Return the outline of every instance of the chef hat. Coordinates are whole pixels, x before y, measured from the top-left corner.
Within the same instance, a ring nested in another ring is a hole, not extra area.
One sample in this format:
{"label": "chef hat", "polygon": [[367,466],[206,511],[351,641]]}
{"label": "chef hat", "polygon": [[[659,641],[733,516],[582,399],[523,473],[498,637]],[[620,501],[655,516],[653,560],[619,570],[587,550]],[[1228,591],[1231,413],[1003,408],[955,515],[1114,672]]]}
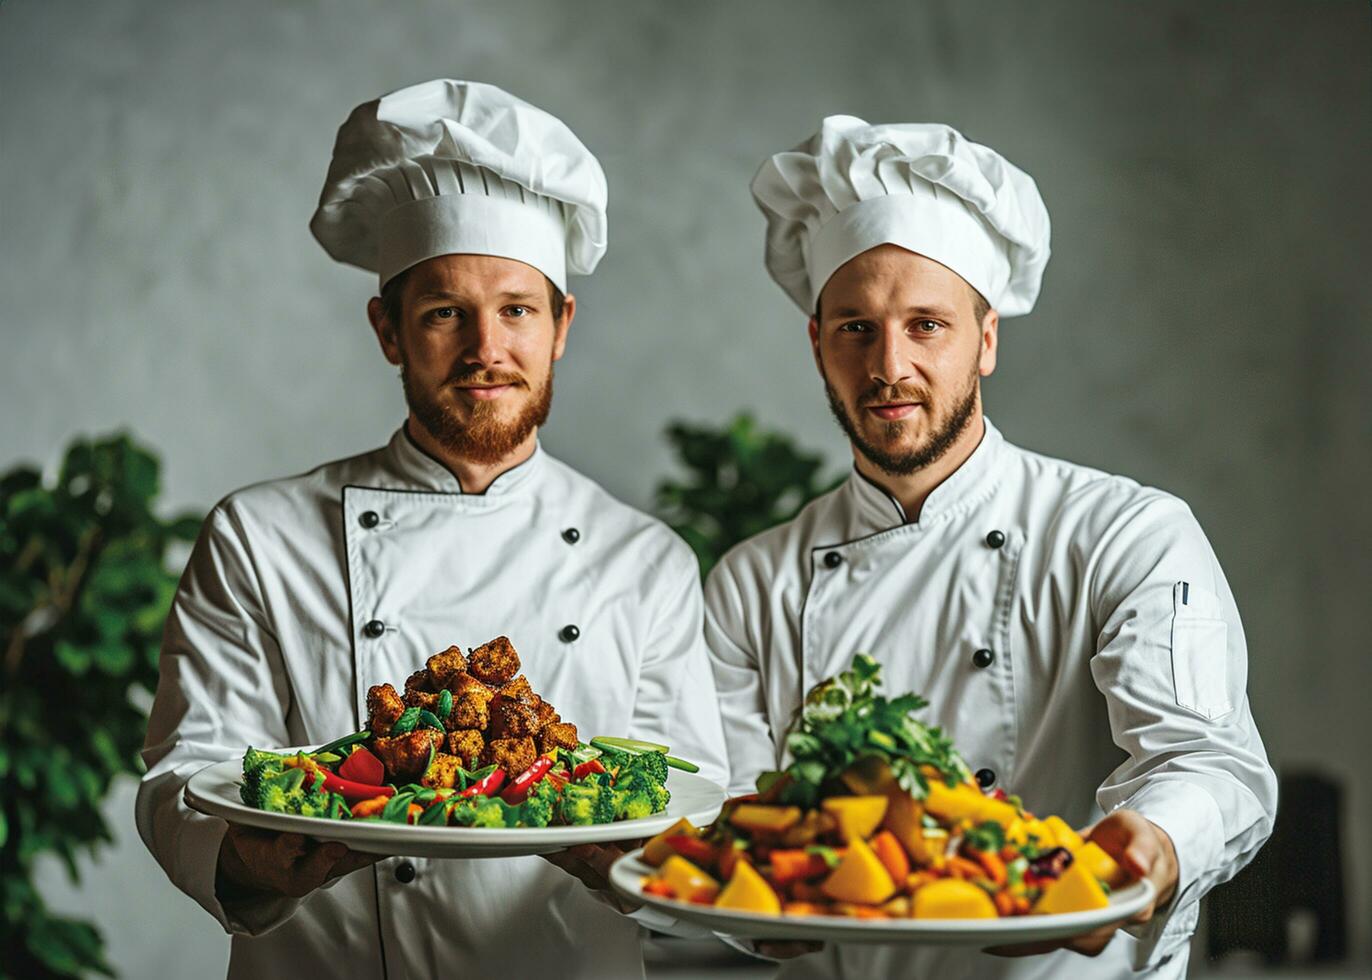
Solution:
{"label": "chef hat", "polygon": [[946,265],[974,287],[1003,316],[1021,315],[1032,310],[1049,255],[1049,217],[1033,180],[990,148],[969,141],[948,125],[924,123],[871,125],[856,117],[840,115],[825,118],[817,135],[789,151],[775,154],[763,164],[751,184],[754,199],[767,217],[766,265],[773,278],[806,313],[813,311],[822,287],[840,266],[864,251],[883,243],[895,244]]}
{"label": "chef hat", "polygon": [[607,248],[607,184],[599,163],[562,121],[494,86],[475,82],[441,79],[410,86],[357,107],[339,129],[333,155],[311,230],[332,258],[379,274],[381,284],[421,261],[443,254],[468,253],[513,258],[537,268],[565,292],[567,273],[590,274]]}

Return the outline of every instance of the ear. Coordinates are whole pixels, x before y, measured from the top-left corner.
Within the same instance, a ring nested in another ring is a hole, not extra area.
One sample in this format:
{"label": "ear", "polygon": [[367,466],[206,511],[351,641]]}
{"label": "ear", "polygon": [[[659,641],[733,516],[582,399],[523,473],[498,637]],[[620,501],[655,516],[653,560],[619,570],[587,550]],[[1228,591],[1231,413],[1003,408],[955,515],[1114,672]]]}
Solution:
{"label": "ear", "polygon": [[564,355],[568,333],[576,312],[576,300],[573,294],[567,293],[564,298],[563,317],[555,323],[555,332],[553,348],[553,361],[560,360]]}
{"label": "ear", "polygon": [[391,324],[379,297],[374,297],[369,300],[367,307],[367,315],[387,361],[393,365],[400,365],[402,361],[399,343],[395,325]]}
{"label": "ear", "polygon": [[814,359],[816,367],[822,378],[823,374],[822,361],[820,349],[819,323],[812,315],[808,322],[808,333],[812,349],[812,355]]}
{"label": "ear", "polygon": [[989,376],[994,372],[997,361],[998,339],[998,313],[994,310],[989,310],[981,325],[979,365],[979,374],[983,377]]}

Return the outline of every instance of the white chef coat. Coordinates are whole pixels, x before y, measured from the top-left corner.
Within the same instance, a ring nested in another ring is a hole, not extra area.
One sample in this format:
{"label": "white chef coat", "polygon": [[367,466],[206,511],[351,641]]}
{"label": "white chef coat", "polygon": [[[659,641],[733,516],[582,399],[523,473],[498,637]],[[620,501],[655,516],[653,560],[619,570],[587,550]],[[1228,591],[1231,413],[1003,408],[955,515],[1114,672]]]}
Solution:
{"label": "white chef coat", "polygon": [[1014,447],[987,421],[985,436],[967,461],[928,496],[916,521],[908,524],[899,503],[855,471],[840,487],[808,505],[794,520],[732,549],[706,583],[706,623],[736,792],[748,791],[759,772],[784,765],[784,733],[809,687],[847,667],[856,651],[870,652],[883,666],[885,692],[920,692],[931,704],[919,717],[950,732],[970,768],[1022,797],[1028,809],[1084,827],[1119,806],[1137,810],[1170,834],[1180,863],[1178,896],[1148,925],[1119,934],[1096,960],[1065,952],[1011,961],[955,948],[838,946],[786,963],[781,977],[1045,978],[1183,975],[1201,894],[1242,867],[1271,833],[1277,786],[1248,706],[1246,646],[1237,610],[1215,555],[1186,504],[1165,492]]}
{"label": "white chef coat", "polygon": [[[641,977],[640,925],[616,913],[570,876],[537,857],[483,860],[388,859],[335,881],[301,901],[278,899],[226,907],[214,893],[215,867],[226,822],[188,810],[181,796],[187,779],[205,764],[241,756],[245,746],[272,747],[322,743],[365,725],[367,688],[378,683],[400,684],[432,654],[455,643],[471,648],[504,633],[512,639],[531,685],[587,738],[600,734],[628,735],[669,744],[713,780],[728,781],[719,715],[701,632],[700,568],[688,547],[663,524],[630,508],[542,450],[502,475],[482,495],[464,494],[451,472],[421,451],[401,428],[384,449],[233,493],[210,513],[188,564],[168,620],[137,805],[140,834],[175,884],[198,901],[233,935],[229,977],[298,979],[302,970],[361,977],[501,976]],[[398,881],[396,868],[408,862],[416,870],[412,882]]]}

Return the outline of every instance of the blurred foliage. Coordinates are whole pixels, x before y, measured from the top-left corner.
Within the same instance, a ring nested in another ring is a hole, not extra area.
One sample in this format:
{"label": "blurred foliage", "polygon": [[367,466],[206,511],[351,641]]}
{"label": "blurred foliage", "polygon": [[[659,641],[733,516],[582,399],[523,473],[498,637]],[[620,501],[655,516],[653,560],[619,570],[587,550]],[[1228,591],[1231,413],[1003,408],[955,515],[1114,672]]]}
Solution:
{"label": "blurred foliage", "polygon": [[794,517],[806,503],[837,485],[842,478],[825,482],[820,477],[824,457],[800,450],[787,435],[759,429],[750,414],[740,414],[722,429],[676,422],[668,426],[667,437],[688,474],[684,482],[669,479],[661,482],[656,490],[660,515],[692,546],[701,563],[703,576],[736,543]]}
{"label": "blurred foliage", "polygon": [[139,754],[146,728],[145,712],[129,699],[134,688],[151,694],[156,687],[161,630],[178,580],[165,566],[170,545],[195,538],[201,519],[190,515],[163,522],[151,510],[160,485],[158,458],[122,434],[98,442],[78,441],[68,449],[54,486],[45,486],[38,470],[22,466],[0,476],[0,907],[1,977],[111,975],[98,931],[88,923],[50,915],[32,881],[34,860],[47,852],[62,860],[74,882],[78,879],[77,856],[113,839],[100,810],[114,776],[143,771]]}

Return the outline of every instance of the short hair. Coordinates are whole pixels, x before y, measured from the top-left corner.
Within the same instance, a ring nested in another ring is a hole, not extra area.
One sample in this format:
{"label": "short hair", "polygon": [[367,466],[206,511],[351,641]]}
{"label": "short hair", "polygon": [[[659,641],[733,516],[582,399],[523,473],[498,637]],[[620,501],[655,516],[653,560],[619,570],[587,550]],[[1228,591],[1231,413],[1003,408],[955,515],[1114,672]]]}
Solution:
{"label": "short hair", "polygon": [[[991,309],[990,303],[984,298],[980,292],[969,284],[967,284],[972,297],[974,319],[979,326]],[[817,323],[821,321],[821,305],[822,289],[821,296],[816,298],[814,318]]]}
{"label": "short hair", "polygon": [[[384,314],[392,325],[399,326],[403,312],[402,301],[404,287],[410,273],[408,268],[389,280],[381,287],[380,296]],[[550,308],[555,322],[562,319],[565,308],[565,294],[545,275],[545,282],[549,292]]]}

